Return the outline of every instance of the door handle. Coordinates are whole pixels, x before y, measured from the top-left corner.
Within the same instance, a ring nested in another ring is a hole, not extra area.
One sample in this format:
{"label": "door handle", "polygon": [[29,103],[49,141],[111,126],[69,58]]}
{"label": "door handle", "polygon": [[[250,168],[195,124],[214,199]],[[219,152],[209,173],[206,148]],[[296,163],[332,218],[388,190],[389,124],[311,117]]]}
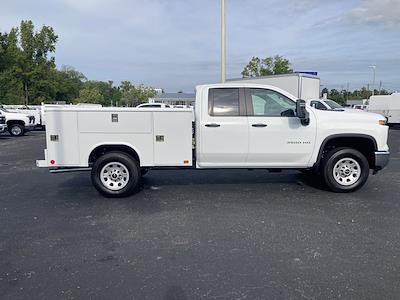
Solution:
{"label": "door handle", "polygon": [[220,127],[220,124],[212,123],[210,124],[205,124],[206,127]]}
{"label": "door handle", "polygon": [[252,124],[252,127],[259,127],[259,128],[263,127],[267,127],[269,125],[265,124],[259,123],[257,124]]}

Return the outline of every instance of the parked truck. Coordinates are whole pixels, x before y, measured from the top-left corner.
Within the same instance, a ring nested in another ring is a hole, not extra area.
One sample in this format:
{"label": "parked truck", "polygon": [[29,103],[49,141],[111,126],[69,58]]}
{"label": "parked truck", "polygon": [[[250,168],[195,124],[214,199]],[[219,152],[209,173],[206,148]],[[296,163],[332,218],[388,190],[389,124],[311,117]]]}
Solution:
{"label": "parked truck", "polygon": [[377,113],[382,115],[386,118],[389,125],[396,125],[400,124],[400,93],[394,93],[390,95],[383,95],[371,96],[368,102],[367,111]]}
{"label": "parked truck", "polygon": [[5,108],[0,107],[0,112],[1,110],[2,115],[4,115],[6,119],[6,124],[8,128],[8,130],[11,136],[15,136],[16,137],[24,135],[27,131],[34,130],[35,128],[35,118],[33,115],[22,113],[16,112],[12,112],[8,110]]}
{"label": "parked truck", "polygon": [[138,190],[141,176],[150,169],[180,168],[193,169],[252,169],[257,168],[273,170],[294,169],[318,172],[333,192],[352,192],[363,186],[372,170],[376,173],[387,165],[389,157],[388,129],[382,116],[370,113],[352,114],[344,111],[320,110],[307,106],[306,102],[276,87],[251,83],[231,82],[229,83],[197,86],[195,110],[183,108],[119,108],[59,107],[51,106],[43,108],[47,128],[46,139],[45,159],[37,161],[37,166],[49,168],[54,172],[90,170],[93,184],[100,193],[109,197],[120,197],[130,195]]}

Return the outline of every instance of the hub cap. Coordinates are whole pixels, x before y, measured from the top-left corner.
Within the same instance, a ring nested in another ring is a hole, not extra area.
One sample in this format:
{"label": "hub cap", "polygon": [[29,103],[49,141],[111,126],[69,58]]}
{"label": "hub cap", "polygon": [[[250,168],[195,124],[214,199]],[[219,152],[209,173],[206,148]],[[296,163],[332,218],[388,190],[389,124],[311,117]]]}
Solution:
{"label": "hub cap", "polygon": [[333,169],[333,176],[336,182],[344,186],[349,186],[357,182],[359,179],[361,175],[361,168],[359,164],[355,159],[349,158],[343,158],[336,163]]}
{"label": "hub cap", "polygon": [[20,135],[22,131],[21,132],[21,128],[17,126],[13,126],[11,129],[12,134],[15,135]]}
{"label": "hub cap", "polygon": [[129,172],[126,166],[121,163],[117,162],[110,162],[103,167],[100,174],[100,178],[103,185],[107,188],[113,191],[117,191],[122,189],[128,184],[129,180]]}

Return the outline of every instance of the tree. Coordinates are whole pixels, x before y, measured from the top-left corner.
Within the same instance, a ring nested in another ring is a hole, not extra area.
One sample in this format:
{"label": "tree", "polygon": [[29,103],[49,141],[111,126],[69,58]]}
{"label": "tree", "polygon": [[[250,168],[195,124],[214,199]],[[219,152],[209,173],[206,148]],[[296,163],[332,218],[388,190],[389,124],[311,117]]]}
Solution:
{"label": "tree", "polygon": [[87,81],[86,77],[80,72],[69,66],[62,66],[60,70],[54,70],[53,74],[53,78],[56,82],[55,83],[55,88],[56,92],[55,99],[57,101],[64,101],[68,103],[73,101],[80,96],[80,91],[85,81]]}
{"label": "tree", "polygon": [[136,106],[142,103],[148,102],[148,99],[153,97],[157,94],[155,90],[154,89],[150,87],[146,87],[143,85],[135,86],[129,81],[122,81],[120,86],[121,96],[121,105],[132,106]]}
{"label": "tree", "polygon": [[287,58],[277,55],[273,57],[268,57],[261,59],[257,57],[253,57],[250,61],[244,68],[241,74],[242,74],[243,78],[265,76],[269,75],[286,74],[293,73],[293,69],[291,69],[291,64]]}
{"label": "tree", "polygon": [[325,94],[329,97],[329,92],[328,88],[324,88],[324,90],[323,88],[321,92],[322,96]]}
{"label": "tree", "polygon": [[39,31],[35,31],[32,21],[21,21],[19,28],[13,28],[9,33],[1,34],[0,43],[1,48],[0,53],[1,54],[0,63],[2,67],[0,70],[0,88],[4,90],[1,96],[4,96],[4,101],[9,102],[20,103],[24,101],[26,104],[31,103],[39,103],[43,100],[51,100],[55,95],[54,83],[51,77],[52,71],[56,69],[54,57],[48,57],[50,53],[54,53],[56,44],[58,37],[50,26],[43,26]]}
{"label": "tree", "polygon": [[88,103],[101,104],[104,102],[104,98],[99,89],[95,87],[91,86],[86,86],[81,89],[79,93],[79,98],[76,99],[76,102],[81,103]]}

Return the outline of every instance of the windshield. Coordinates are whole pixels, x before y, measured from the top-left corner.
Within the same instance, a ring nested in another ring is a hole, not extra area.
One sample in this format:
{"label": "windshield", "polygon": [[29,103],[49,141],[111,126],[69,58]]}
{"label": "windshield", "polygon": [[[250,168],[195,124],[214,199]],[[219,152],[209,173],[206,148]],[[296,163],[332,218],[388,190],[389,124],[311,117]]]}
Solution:
{"label": "windshield", "polygon": [[343,107],[334,101],[330,100],[324,100],[325,103],[332,109],[342,109]]}

